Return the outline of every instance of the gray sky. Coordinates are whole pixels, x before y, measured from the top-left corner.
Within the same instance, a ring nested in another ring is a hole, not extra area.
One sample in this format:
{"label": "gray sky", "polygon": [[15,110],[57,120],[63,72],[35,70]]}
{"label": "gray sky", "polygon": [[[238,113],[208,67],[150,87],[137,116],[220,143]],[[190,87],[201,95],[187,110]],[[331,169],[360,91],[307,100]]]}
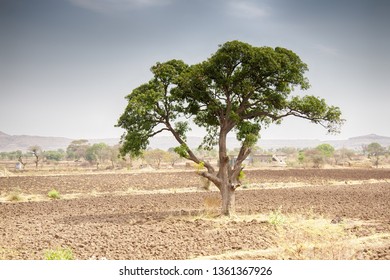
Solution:
{"label": "gray sky", "polygon": [[257,46],[286,47],[296,52],[309,67],[308,77],[312,86],[305,94],[311,94],[325,98],[328,103],[340,107],[347,122],[338,136],[328,135],[324,129],[303,120],[286,119],[280,126],[273,126],[262,132],[262,138],[325,139],[342,139],[372,133],[390,137],[390,100],[388,86],[390,75],[390,1],[362,0],[239,0],[235,1],[209,0],[190,1],[180,0],[0,0],[0,131],[14,135],[24,134],[76,138],[98,138],[119,137],[123,132],[114,126],[126,105],[124,97],[134,88],[151,78],[150,67],[156,62],[174,58],[181,59],[190,64],[201,62],[217,50],[218,45],[230,40],[241,40]]}

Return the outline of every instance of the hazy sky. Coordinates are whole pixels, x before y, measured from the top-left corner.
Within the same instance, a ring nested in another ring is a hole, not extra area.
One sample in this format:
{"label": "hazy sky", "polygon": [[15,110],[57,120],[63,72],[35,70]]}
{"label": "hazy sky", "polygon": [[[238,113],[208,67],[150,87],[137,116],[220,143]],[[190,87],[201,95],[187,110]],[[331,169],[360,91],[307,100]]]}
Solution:
{"label": "hazy sky", "polygon": [[324,129],[303,120],[286,119],[281,126],[273,126],[262,132],[262,139],[281,138],[340,139],[372,133],[390,137],[390,100],[388,86],[390,79],[390,1],[360,0],[242,0],[237,1],[209,0],[41,0],[0,0],[0,131],[14,135],[24,134],[76,138],[96,138],[119,137],[123,132],[114,126],[126,105],[124,97],[134,88],[151,78],[150,67],[156,62],[176,58],[192,64],[205,60],[218,49],[218,45],[230,40],[241,40],[257,46],[286,47],[296,52],[309,67],[308,77],[312,86],[305,94],[311,94],[325,98],[329,103],[340,107],[347,122],[338,136],[329,136]]}

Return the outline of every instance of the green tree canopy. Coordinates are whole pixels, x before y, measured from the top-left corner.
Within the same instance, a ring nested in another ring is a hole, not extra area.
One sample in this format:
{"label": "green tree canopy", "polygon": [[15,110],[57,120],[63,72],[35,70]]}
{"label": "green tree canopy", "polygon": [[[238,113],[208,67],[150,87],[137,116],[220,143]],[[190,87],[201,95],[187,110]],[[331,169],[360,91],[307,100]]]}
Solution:
{"label": "green tree canopy", "polygon": [[[201,63],[190,66],[179,60],[171,60],[164,63],[158,63],[150,69],[154,76],[148,83],[140,85],[127,96],[128,105],[118,121],[117,126],[125,129],[122,139],[122,154],[130,153],[136,155],[147,147],[150,138],[163,131],[170,131],[180,145],[174,150],[183,157],[198,163],[203,162],[206,170],[200,174],[214,183],[220,190],[222,197],[222,214],[227,215],[234,211],[234,191],[240,184],[239,176],[243,162],[259,138],[261,130],[273,123],[279,124],[285,117],[292,116],[303,118],[323,126],[330,132],[337,132],[343,122],[339,108],[327,105],[324,99],[310,95],[300,96],[291,94],[296,87],[304,91],[310,87],[308,81],[304,74],[308,68],[295,53],[284,48],[257,47],[238,41],[232,41],[221,45],[215,54]],[[195,124],[206,129],[207,133],[203,140],[202,146],[207,149],[217,145],[219,156],[219,171],[203,159],[196,156],[186,143],[186,134],[190,129],[190,118]],[[227,135],[233,130],[242,145],[234,165],[230,165],[226,145]]]}
{"label": "green tree canopy", "polygon": [[321,144],[316,147],[316,151],[317,149],[323,156],[328,158],[333,156],[335,151],[334,147],[332,145],[325,143],[323,144]]}
{"label": "green tree canopy", "polygon": [[374,158],[374,164],[377,168],[379,165],[380,156],[381,156],[385,155],[386,151],[385,147],[381,146],[379,143],[375,142],[371,143],[366,147],[366,148],[368,155],[369,158]]}
{"label": "green tree canopy", "polygon": [[48,160],[59,161],[63,160],[65,157],[65,151],[61,149],[59,149],[54,151],[55,150],[46,151],[43,153],[45,158]]}
{"label": "green tree canopy", "polygon": [[78,139],[80,140],[75,140],[71,142],[68,146],[66,150],[67,158],[70,159],[79,160],[82,158],[86,158],[86,152],[89,146],[88,140],[84,139]]}
{"label": "green tree canopy", "polygon": [[103,143],[96,143],[91,146],[88,147],[86,151],[86,160],[90,162],[91,163],[96,163],[96,164],[98,168],[99,164],[111,158],[111,150],[109,146],[107,144]]}
{"label": "green tree canopy", "polygon": [[377,156],[384,155],[386,150],[383,146],[376,142],[372,142],[374,143],[370,143],[367,147],[367,150],[368,156]]}

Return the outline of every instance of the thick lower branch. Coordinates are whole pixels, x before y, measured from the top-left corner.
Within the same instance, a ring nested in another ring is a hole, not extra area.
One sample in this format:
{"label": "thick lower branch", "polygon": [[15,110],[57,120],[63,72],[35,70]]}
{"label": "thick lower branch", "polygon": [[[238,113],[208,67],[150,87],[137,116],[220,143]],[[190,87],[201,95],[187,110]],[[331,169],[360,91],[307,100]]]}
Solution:
{"label": "thick lower branch", "polygon": [[198,173],[202,176],[206,178],[212,182],[218,189],[221,189],[221,184],[222,182],[216,175],[208,173],[209,172],[200,172],[202,173]]}
{"label": "thick lower branch", "polygon": [[235,188],[240,187],[241,183],[239,179],[240,173],[243,169],[242,162],[247,158],[251,151],[252,150],[244,145],[243,145],[240,150],[233,168],[232,169],[231,173],[229,175],[230,181],[234,189]]}
{"label": "thick lower branch", "polygon": [[214,174],[215,172],[215,170],[209,162],[200,160],[192,151],[187,145],[184,140],[180,137],[179,133],[177,133],[176,129],[175,131],[169,122],[167,121],[166,120],[165,125],[166,125],[168,130],[171,131],[171,132],[180,145],[185,145],[187,153],[188,153],[188,159],[198,164],[202,162],[208,171],[209,173]]}
{"label": "thick lower branch", "polygon": [[244,160],[248,157],[251,152],[251,148],[244,145],[241,146],[243,147],[241,147],[235,163],[233,169],[233,171],[239,168],[241,168],[240,167]]}

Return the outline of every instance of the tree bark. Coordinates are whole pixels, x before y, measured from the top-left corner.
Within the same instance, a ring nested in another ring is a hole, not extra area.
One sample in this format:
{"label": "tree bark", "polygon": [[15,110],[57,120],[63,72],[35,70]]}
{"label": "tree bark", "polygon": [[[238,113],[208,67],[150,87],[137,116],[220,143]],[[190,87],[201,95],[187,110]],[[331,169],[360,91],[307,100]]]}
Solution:
{"label": "tree bark", "polygon": [[223,125],[220,132],[219,139],[219,169],[218,176],[221,182],[220,186],[220,190],[222,198],[222,205],[221,216],[230,216],[235,213],[235,189],[232,187],[229,169],[230,169],[229,158],[227,154],[227,150],[226,143],[228,130],[227,130],[225,125]]}
{"label": "tree bark", "polygon": [[222,204],[222,208],[221,215],[224,216],[230,216],[235,214],[235,189],[230,186],[230,184],[227,184],[222,186],[221,185]]}

